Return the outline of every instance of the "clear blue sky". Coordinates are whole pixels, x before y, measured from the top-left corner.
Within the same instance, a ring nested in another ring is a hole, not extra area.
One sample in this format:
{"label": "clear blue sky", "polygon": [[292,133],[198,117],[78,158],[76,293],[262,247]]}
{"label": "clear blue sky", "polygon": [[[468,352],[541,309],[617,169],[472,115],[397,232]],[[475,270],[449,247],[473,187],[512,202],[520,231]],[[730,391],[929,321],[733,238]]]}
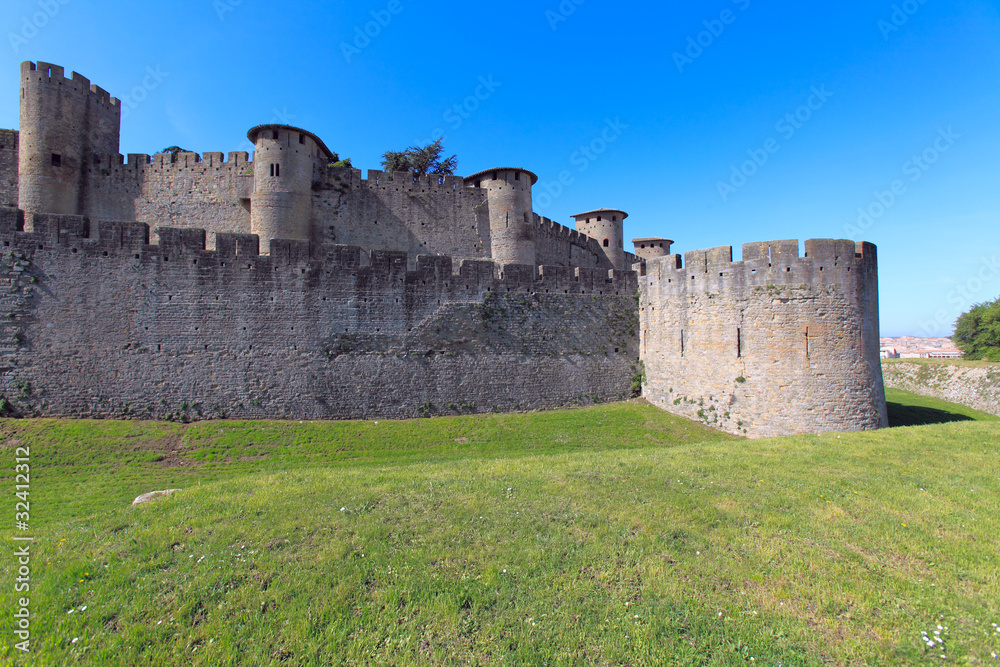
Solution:
{"label": "clear blue sky", "polygon": [[[18,127],[18,62],[43,59],[80,72],[132,106],[123,124],[121,152],[151,153],[174,144],[199,152],[247,149],[246,130],[259,123],[284,122],[309,129],[361,169],[378,168],[381,153],[426,141],[443,129],[446,149],[459,155],[459,174],[497,166],[523,166],[539,174],[535,211],[569,225],[573,213],[605,206],[628,210],[626,237],[665,236],[675,240],[677,252],[724,245],[760,240],[833,237],[871,240],[879,246],[882,335],[928,334],[927,322],[939,315],[943,334],[968,303],[997,298],[1000,286],[1000,30],[996,0],[847,0],[831,3],[748,0],[641,4],[588,0],[495,3],[368,0],[267,3],[257,0],[138,2],[79,0],[8,0],[2,18],[0,127]],[[859,208],[876,214],[858,226]],[[734,165],[752,176],[733,176]],[[743,164],[754,156],[764,165]]]}

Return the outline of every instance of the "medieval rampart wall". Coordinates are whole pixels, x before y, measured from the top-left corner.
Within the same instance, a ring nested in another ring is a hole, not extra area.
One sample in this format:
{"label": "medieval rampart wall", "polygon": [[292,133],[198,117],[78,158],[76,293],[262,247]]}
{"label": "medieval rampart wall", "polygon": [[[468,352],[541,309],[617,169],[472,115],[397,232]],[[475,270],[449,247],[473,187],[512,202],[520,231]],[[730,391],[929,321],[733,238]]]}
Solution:
{"label": "medieval rampart wall", "polygon": [[488,211],[485,190],[464,187],[462,177],[429,175],[420,177],[404,172],[392,174],[369,169],[366,179],[358,169],[331,167],[313,194],[313,241],[357,245],[367,251],[386,248],[407,252],[413,261],[420,254],[442,254],[457,258],[489,258],[491,254]]}
{"label": "medieval rampart wall", "polygon": [[82,216],[25,215],[10,208],[0,210],[0,234],[5,252],[0,271],[10,287],[0,298],[7,315],[2,329],[0,391],[16,413],[92,417],[168,417],[327,418],[410,417],[422,414],[533,409],[619,399],[629,394],[638,355],[636,274],[558,267],[511,267],[498,279],[492,262],[466,261],[454,268],[450,257],[420,257],[410,272],[403,252],[372,252],[368,263],[359,247],[287,241],[273,243],[271,256],[258,255],[259,240],[253,235],[217,234],[215,251],[206,250],[204,230],[162,228],[158,245],[148,245],[149,230],[145,224],[97,223],[88,235]]}
{"label": "medieval rampart wall", "polygon": [[[126,221],[137,220],[181,228],[208,228],[208,247],[215,247],[215,233],[247,233],[250,229],[250,198],[253,186],[253,166],[246,152],[230,152],[227,157],[219,151],[202,154],[189,153],[145,155],[131,153],[125,161],[121,156],[103,157],[101,163],[90,166],[89,181],[91,185],[86,201],[87,216],[94,221]],[[152,240],[156,241],[155,230]]]}

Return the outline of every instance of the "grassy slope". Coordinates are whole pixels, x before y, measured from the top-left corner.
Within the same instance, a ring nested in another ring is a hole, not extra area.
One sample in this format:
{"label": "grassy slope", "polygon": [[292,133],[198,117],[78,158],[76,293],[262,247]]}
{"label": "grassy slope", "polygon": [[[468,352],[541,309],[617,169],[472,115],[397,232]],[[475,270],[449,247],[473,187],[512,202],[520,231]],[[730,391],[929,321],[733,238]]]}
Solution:
{"label": "grassy slope", "polygon": [[890,426],[907,426],[964,421],[1000,421],[1000,417],[965,406],[930,397],[919,395],[903,390],[887,388],[886,395],[889,411]]}
{"label": "grassy slope", "polygon": [[[1000,650],[1000,549],[995,538],[1000,530],[1000,424],[976,421],[858,434],[807,436],[759,441],[735,440],[635,403],[567,412],[381,423],[207,423],[194,425],[37,421],[2,422],[6,443],[32,444],[33,521],[38,539],[32,599],[38,640],[33,664],[341,664],[749,664],[913,664],[944,661],[919,639],[942,625],[948,661],[994,664],[989,652]],[[177,496],[134,509],[126,503],[137,493],[170,486],[187,489]],[[11,580],[12,558],[0,559],[4,580]]]}

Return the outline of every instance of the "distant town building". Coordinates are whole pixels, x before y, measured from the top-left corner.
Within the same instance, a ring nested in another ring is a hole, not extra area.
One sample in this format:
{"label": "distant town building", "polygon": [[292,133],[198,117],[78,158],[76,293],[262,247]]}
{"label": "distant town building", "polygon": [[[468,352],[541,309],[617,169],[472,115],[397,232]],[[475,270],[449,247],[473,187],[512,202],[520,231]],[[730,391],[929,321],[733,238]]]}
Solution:
{"label": "distant town building", "polygon": [[881,338],[880,354],[882,359],[900,358],[905,359],[959,359],[964,357],[964,353],[956,348],[952,340],[948,338],[902,337],[898,338]]}

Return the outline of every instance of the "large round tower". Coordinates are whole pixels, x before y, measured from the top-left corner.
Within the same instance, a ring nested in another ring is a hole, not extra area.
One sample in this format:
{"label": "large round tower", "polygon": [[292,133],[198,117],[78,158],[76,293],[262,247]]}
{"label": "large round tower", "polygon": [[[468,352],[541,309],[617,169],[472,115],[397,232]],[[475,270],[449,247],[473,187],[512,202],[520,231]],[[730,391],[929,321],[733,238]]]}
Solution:
{"label": "large round tower", "polygon": [[629,216],[626,212],[616,209],[601,209],[574,215],[577,231],[598,240],[607,257],[615,269],[625,270],[625,258],[623,244],[623,220]]}
{"label": "large round tower", "polygon": [[70,78],[64,77],[64,67],[42,62],[24,62],[21,66],[19,161],[19,207],[28,212],[83,215],[88,162],[99,163],[102,156],[118,155],[119,147],[121,108],[120,101],[98,87],[91,85],[88,79],[74,72]]}
{"label": "large round tower", "polygon": [[489,209],[492,258],[498,265],[513,264],[535,265],[535,249],[532,195],[531,188],[539,179],[533,172],[519,168],[494,168],[465,177],[466,186],[486,188]]}
{"label": "large round tower", "polygon": [[254,164],[254,191],[251,197],[251,233],[259,235],[261,254],[270,254],[270,239],[310,241],[310,226],[312,185],[322,167],[328,164],[333,155],[321,139],[311,132],[284,125],[269,124],[255,127],[248,132],[248,138],[255,145]]}

